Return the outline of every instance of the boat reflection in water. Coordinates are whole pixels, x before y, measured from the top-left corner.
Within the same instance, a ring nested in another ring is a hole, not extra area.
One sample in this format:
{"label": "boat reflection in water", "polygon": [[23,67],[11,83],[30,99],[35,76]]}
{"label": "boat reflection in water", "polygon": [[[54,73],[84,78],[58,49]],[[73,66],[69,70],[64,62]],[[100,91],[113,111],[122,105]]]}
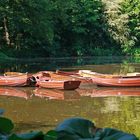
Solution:
{"label": "boat reflection in water", "polygon": [[51,101],[51,99],[60,100],[69,100],[80,99],[80,95],[77,91],[73,90],[62,90],[52,89],[38,88],[34,89],[36,88],[24,88],[8,87],[0,87],[0,96],[17,97],[23,98],[26,99],[33,99],[35,97],[50,99]]}
{"label": "boat reflection in water", "polygon": [[64,100],[68,100],[79,99],[80,98],[80,94],[76,91],[74,90],[70,91],[72,90],[68,91],[70,90],[64,90],[50,89],[40,88],[38,88],[34,90],[34,95],[38,97],[51,99]]}
{"label": "boat reflection in water", "polygon": [[25,88],[7,87],[0,87],[0,96],[17,97],[23,98],[26,99],[33,99],[34,97],[43,98],[51,100],[53,99],[58,100],[75,100],[80,99],[81,96],[100,97],[117,96],[140,96],[140,88],[120,88],[102,87],[98,88],[82,89],[80,88],[76,90],[59,90],[55,89],[37,88]]}
{"label": "boat reflection in water", "polygon": [[17,97],[23,98],[27,99],[30,98],[29,94],[28,94],[23,90],[18,88],[8,87],[0,87],[0,96],[4,96]]}
{"label": "boat reflection in water", "polygon": [[112,88],[114,87],[110,88],[112,87],[108,88],[102,87],[101,88],[87,89],[78,89],[79,94],[82,96],[98,97],[102,97],[113,96],[140,96],[140,88]]}

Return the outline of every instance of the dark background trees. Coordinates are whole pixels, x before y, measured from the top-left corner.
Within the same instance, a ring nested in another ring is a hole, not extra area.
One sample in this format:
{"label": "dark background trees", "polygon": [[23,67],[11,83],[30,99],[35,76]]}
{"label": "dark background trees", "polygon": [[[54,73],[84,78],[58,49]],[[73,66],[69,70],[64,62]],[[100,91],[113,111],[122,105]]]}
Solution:
{"label": "dark background trees", "polygon": [[132,0],[122,0],[121,2],[117,3],[114,1],[113,5],[116,5],[114,7],[110,5],[109,0],[104,0],[103,2],[100,0],[68,0],[70,1],[62,0],[42,0],[38,1],[34,0],[0,0],[0,52],[12,57],[53,57],[76,56],[83,56],[106,55],[119,55],[123,54],[128,55],[139,55],[140,25],[140,6],[138,0],[130,1]]}

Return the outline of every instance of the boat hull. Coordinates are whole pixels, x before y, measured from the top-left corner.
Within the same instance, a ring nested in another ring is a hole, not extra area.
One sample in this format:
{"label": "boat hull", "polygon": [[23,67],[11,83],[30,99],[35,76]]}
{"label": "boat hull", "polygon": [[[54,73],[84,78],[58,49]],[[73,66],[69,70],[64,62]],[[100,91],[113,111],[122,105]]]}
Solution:
{"label": "boat hull", "polygon": [[0,79],[0,86],[26,86],[27,84],[27,79],[28,79],[27,75],[22,75],[20,76],[1,76]]}
{"label": "boat hull", "polygon": [[59,81],[51,80],[49,81],[38,81],[37,84],[38,85],[41,87],[52,89],[62,89],[69,90],[73,90],[77,89],[80,85],[81,81]]}
{"label": "boat hull", "polygon": [[110,87],[108,86],[123,87],[139,87],[140,85],[140,78],[138,77],[126,78],[128,77],[124,78],[108,78],[94,77],[96,78],[92,78],[93,83],[99,86],[106,86]]}

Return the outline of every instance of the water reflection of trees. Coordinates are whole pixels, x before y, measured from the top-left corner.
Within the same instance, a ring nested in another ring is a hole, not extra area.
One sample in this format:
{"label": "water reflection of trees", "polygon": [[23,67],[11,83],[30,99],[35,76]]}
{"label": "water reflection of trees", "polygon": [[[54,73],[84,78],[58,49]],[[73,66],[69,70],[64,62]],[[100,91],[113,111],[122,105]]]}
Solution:
{"label": "water reflection of trees", "polygon": [[[57,59],[53,58],[48,58],[50,59],[45,58],[27,59],[28,60],[22,59],[18,59],[12,60],[14,59],[5,60],[1,60],[0,63],[0,72],[2,73],[6,71],[10,71],[29,72],[36,72],[42,70],[48,70],[65,69],[69,70],[74,69],[90,69],[94,71],[105,73],[119,73],[117,74],[125,73],[129,72],[140,71],[140,67],[136,66],[139,64],[134,64],[130,62],[135,62],[135,60],[122,57],[86,57],[84,58],[61,58]],[[109,65],[104,65],[104,64],[108,64]]]}
{"label": "water reflection of trees", "polygon": [[[84,96],[84,93],[86,94],[86,97],[82,97],[80,102],[84,102],[80,104],[83,104],[81,109],[80,111],[82,115],[82,116],[87,117],[87,116],[90,117],[92,116],[93,120],[97,123],[98,126],[103,127],[107,126],[110,127],[116,128],[128,132],[136,134],[138,136],[140,136],[139,132],[140,130],[139,126],[140,120],[140,108],[139,103],[140,105],[140,99],[138,96],[136,97],[133,96],[133,92],[132,93],[131,97],[126,95],[117,95],[113,97],[101,96],[101,97],[97,94],[95,92],[95,97],[93,91],[86,90],[80,95]],[[136,94],[137,92],[139,90],[136,90]],[[134,94],[135,94],[135,90],[134,90]],[[133,90],[129,90],[132,91],[133,91]]]}
{"label": "water reflection of trees", "polygon": [[128,63],[127,61],[123,61],[122,65],[121,63],[119,74],[125,74],[135,72],[135,69],[134,64]]}
{"label": "water reflection of trees", "polygon": [[104,100],[104,107],[101,108],[101,114],[105,114],[109,117],[106,118],[105,125],[106,125],[110,124],[111,126],[109,127],[116,127],[116,128],[124,130],[131,133],[137,133],[135,134],[140,135],[139,133],[140,129],[138,124],[140,124],[140,115],[139,108],[140,110],[139,105],[140,101],[139,98],[129,97],[121,97],[117,98],[108,98]]}
{"label": "water reflection of trees", "polygon": [[120,103],[119,105],[118,100],[115,99],[117,98],[111,97],[113,98],[109,97],[111,98],[106,98],[104,102],[105,105],[104,108],[101,108],[101,112],[104,113],[112,112],[116,112],[120,111]]}

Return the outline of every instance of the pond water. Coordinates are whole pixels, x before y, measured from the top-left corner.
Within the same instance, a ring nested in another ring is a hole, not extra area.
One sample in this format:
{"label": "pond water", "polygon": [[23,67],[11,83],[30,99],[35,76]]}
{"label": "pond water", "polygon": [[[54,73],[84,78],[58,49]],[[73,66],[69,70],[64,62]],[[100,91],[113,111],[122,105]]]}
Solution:
{"label": "pond water", "polygon": [[[60,122],[67,118],[72,117],[82,117],[86,118],[95,122],[98,127],[111,127],[119,129],[128,132],[133,133],[140,137],[140,126],[139,128],[140,120],[140,87],[134,88],[113,88],[97,87],[91,84],[82,84],[78,90],[72,91],[55,90],[45,89],[40,88],[40,89],[28,87],[25,88],[21,87],[17,88],[13,87],[0,87],[0,108],[6,109],[5,116],[12,119],[15,124],[15,132],[26,132],[32,130],[41,130],[45,132],[49,130],[54,128]],[[56,59],[58,60],[52,59],[42,59],[23,61],[25,60],[16,60],[8,61],[4,61],[0,62],[1,73],[8,71],[30,72],[33,73],[42,70],[54,70],[58,69],[67,70],[89,69],[93,71],[104,73],[108,73],[119,74],[130,72],[140,72],[140,64],[132,59],[125,58],[111,57],[103,57],[101,58],[91,58]],[[42,95],[39,93],[43,93]]]}

